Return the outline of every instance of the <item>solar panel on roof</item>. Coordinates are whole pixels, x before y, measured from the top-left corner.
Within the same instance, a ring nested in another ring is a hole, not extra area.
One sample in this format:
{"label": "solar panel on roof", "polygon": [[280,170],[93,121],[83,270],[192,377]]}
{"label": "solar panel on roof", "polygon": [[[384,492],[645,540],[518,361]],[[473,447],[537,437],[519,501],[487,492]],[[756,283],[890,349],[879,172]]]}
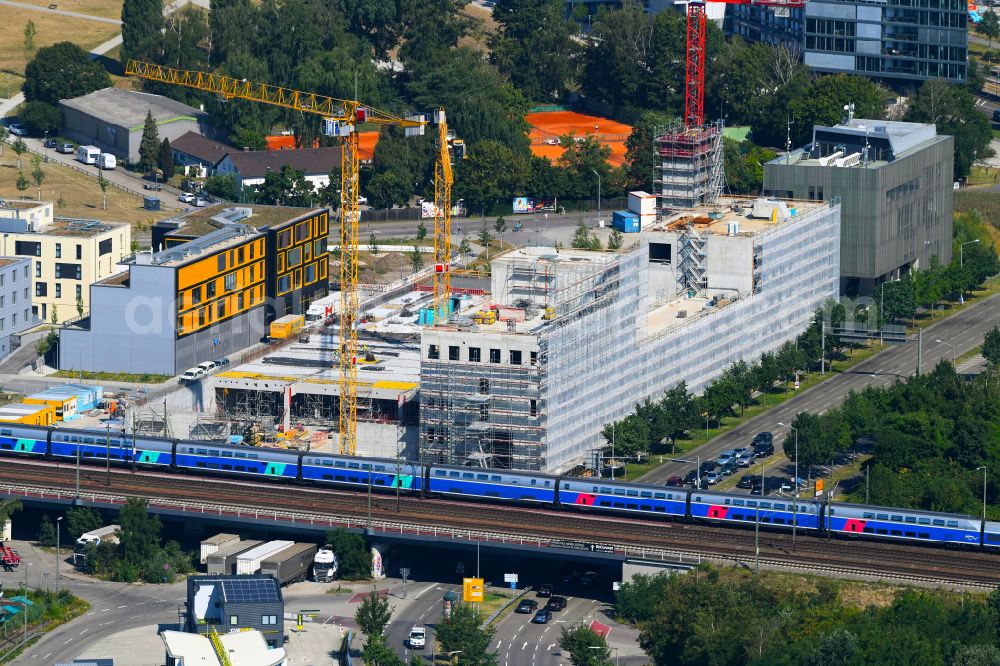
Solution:
{"label": "solar panel on roof", "polygon": [[222,581],[224,594],[227,601],[235,603],[278,603],[280,600],[277,593],[275,581],[268,579],[232,579]]}

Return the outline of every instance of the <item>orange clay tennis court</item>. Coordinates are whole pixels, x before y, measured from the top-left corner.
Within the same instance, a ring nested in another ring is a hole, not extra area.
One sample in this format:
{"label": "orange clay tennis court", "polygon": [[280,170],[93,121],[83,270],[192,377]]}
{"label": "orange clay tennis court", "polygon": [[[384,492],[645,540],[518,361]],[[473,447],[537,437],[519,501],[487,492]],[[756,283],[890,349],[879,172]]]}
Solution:
{"label": "orange clay tennis court", "polygon": [[530,126],[531,149],[534,155],[545,157],[553,161],[557,160],[564,152],[564,146],[547,143],[571,132],[580,138],[588,134],[596,135],[603,144],[609,146],[612,151],[608,161],[613,165],[620,166],[625,162],[625,143],[632,130],[631,126],[605,118],[568,111],[546,111],[528,114],[526,119]]}

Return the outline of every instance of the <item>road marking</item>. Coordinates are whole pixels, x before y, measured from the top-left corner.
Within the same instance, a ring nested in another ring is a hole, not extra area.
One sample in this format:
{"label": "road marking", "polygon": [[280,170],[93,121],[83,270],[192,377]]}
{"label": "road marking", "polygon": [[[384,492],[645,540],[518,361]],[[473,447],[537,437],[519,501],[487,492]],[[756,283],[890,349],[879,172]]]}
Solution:
{"label": "road marking", "polygon": [[112,609],[103,609],[99,612],[108,612]]}
{"label": "road marking", "polygon": [[529,642],[525,641],[522,647],[522,650],[526,649],[528,643]]}
{"label": "road marking", "polygon": [[52,652],[48,653],[41,659],[44,661],[48,660],[52,653],[50,653]]}
{"label": "road marking", "polygon": [[74,639],[70,638],[63,644],[66,645],[72,642],[73,640]]}
{"label": "road marking", "polygon": [[127,607],[127,605],[123,605],[116,608],[120,609],[123,609]]}
{"label": "road marking", "polygon": [[80,635],[82,635],[88,632],[89,631],[89,627],[88,629],[84,629],[84,630],[80,632]]}
{"label": "road marking", "polygon": [[554,642],[553,644],[549,644],[547,651],[551,651],[555,646]]}
{"label": "road marking", "polygon": [[145,602],[141,602],[137,603],[137,605],[144,605],[147,603]]}

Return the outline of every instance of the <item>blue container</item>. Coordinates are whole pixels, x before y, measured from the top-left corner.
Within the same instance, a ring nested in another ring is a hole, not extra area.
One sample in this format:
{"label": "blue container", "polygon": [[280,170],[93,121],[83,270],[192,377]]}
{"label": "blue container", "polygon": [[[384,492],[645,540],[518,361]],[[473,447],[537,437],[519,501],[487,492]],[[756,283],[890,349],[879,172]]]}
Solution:
{"label": "blue container", "polygon": [[637,214],[627,211],[614,211],[612,224],[613,228],[623,233],[636,233],[640,231],[640,219]]}

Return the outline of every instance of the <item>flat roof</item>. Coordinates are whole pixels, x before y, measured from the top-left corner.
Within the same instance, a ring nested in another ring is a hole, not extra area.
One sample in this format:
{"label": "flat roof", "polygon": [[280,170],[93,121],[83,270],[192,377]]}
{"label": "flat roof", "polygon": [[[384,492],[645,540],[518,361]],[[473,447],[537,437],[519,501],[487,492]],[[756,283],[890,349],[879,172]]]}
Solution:
{"label": "flat roof", "polygon": [[92,237],[129,225],[125,223],[96,220],[56,218],[53,222],[45,226],[41,230],[22,233],[36,235],[64,236],[77,237]]}
{"label": "flat roof", "polygon": [[619,257],[613,252],[607,252],[566,248],[560,248],[541,246],[524,246],[526,247],[512,249],[494,258],[492,263],[507,261],[513,261],[519,263],[531,263],[546,262],[556,264],[571,264],[586,263],[598,265],[610,264]]}
{"label": "flat roof", "polygon": [[52,202],[11,199],[6,199],[0,198],[0,210],[5,209],[16,209],[23,210],[36,208],[51,205]]}
{"label": "flat roof", "polygon": [[[648,312],[646,316],[647,331],[651,336],[677,326],[681,325],[703,312],[710,303],[710,299],[701,297],[688,298],[680,296]],[[715,307],[722,307],[727,303],[723,303]]]}
{"label": "flat roof", "polygon": [[28,257],[0,257],[0,267],[8,266],[8,265],[24,261],[29,261]]}
{"label": "flat roof", "polygon": [[151,113],[158,124],[182,117],[188,117],[196,119],[207,118],[207,113],[172,99],[159,95],[109,87],[76,98],[60,100],[60,104],[79,111],[113,125],[124,127],[131,131],[142,130],[147,113]]}
{"label": "flat roof", "polygon": [[0,407],[0,416],[19,416],[31,415],[50,408],[47,405],[19,403],[6,404]]}
{"label": "flat roof", "polygon": [[[680,231],[690,224],[699,232],[723,236],[731,235],[730,223],[736,223],[735,231],[736,235],[754,235],[762,233],[781,225],[791,223],[797,218],[814,211],[827,207],[829,202],[767,198],[721,197],[716,205],[706,205],[659,218],[643,227],[642,232]],[[776,221],[772,223],[770,212],[776,208],[778,212]]]}
{"label": "flat roof", "polygon": [[240,220],[240,223],[259,229],[276,226],[302,218],[324,210],[323,208],[306,208],[282,206],[271,206],[256,204],[217,204],[203,208],[199,208],[167,221],[180,223],[180,227],[172,233],[177,235],[202,236],[221,227],[210,218],[221,214],[226,208],[248,208],[252,210],[252,216]]}

